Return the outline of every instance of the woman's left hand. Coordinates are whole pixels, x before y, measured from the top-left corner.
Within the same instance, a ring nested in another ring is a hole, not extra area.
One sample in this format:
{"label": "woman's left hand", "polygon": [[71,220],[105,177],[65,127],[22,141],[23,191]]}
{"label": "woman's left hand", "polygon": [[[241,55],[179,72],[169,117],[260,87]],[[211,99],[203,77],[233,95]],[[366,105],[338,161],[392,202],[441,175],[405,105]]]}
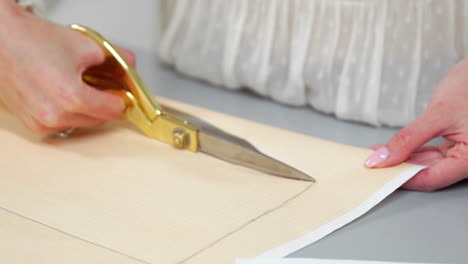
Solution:
{"label": "woman's left hand", "polygon": [[[452,68],[437,88],[427,109],[414,121],[394,135],[387,144],[373,148],[376,150],[364,164],[370,168],[379,168],[397,165],[405,161],[428,166],[402,186],[406,189],[424,191],[434,191],[446,187],[462,180],[468,178],[468,58]],[[427,142],[439,136],[445,137],[445,141],[436,147],[428,146],[422,146]]]}

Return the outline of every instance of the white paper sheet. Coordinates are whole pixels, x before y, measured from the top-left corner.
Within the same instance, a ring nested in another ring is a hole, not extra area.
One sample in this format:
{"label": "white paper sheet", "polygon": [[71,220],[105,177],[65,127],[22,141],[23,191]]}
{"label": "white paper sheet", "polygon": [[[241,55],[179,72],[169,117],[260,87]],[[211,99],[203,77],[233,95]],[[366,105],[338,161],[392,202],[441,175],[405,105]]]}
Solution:
{"label": "white paper sheet", "polygon": [[356,264],[360,263],[367,264],[391,264],[391,262],[372,261],[350,260],[316,259],[306,259],[282,258],[317,241],[354,220],[363,215],[383,200],[421,170],[425,168],[424,166],[415,166],[400,174],[400,175],[393,180],[389,182],[360,205],[347,214],[342,216],[310,233],[302,237],[292,241],[266,252],[255,259],[241,259],[237,260],[236,264],[329,264]]}
{"label": "white paper sheet", "polygon": [[259,257],[284,257],[319,240],[336,230],[342,227],[363,215],[375,206],[400,187],[407,181],[415,175],[421,170],[425,168],[425,166],[414,165],[416,166],[409,168],[389,182],[371,196],[365,201],[348,213],[326,224],[314,231],[304,236],[289,242],[266,252]]}
{"label": "white paper sheet", "polygon": [[[352,260],[348,260],[326,259],[301,259],[295,258],[297,259],[291,258],[275,259],[261,258],[254,259],[241,259],[237,260],[236,264],[415,264],[417,263],[401,262],[394,262],[374,261]],[[418,263],[421,264],[423,263]]]}

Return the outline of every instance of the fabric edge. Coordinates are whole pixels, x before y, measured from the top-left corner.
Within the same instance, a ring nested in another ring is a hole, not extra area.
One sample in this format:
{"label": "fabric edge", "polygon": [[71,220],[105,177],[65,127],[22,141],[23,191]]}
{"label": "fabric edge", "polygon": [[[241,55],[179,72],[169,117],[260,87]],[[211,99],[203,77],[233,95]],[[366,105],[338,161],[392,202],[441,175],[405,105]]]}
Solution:
{"label": "fabric edge", "polygon": [[[358,260],[350,260],[328,259],[315,259],[293,258],[274,259],[272,258],[264,258],[260,259],[238,259],[235,264],[421,264],[423,263],[407,262],[392,262],[380,261]],[[424,263],[427,264],[429,263]],[[431,263],[434,264],[436,263]]]}
{"label": "fabric edge", "polygon": [[359,205],[345,215],[343,215],[311,232],[302,237],[286,243],[278,247],[272,249],[258,256],[257,258],[282,258],[315,242],[321,239],[363,215],[386,198],[388,196],[419,172],[426,167],[424,166],[416,165],[404,171],[399,175],[387,183],[380,189]]}

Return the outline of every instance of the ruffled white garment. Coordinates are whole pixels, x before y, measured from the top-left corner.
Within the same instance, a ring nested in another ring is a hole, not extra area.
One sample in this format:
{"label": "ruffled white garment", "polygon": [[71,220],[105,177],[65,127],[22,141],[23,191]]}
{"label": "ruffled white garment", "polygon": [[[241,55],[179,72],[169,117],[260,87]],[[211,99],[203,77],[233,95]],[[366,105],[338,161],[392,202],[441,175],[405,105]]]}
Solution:
{"label": "ruffled white garment", "polygon": [[180,72],[232,89],[246,88],[277,101],[294,105],[308,105],[327,113],[331,113],[342,119],[360,121],[375,125],[402,126],[413,120],[426,106],[433,91],[448,69],[468,54],[468,0],[254,0],[161,0],[161,32],[160,55],[164,61],[175,66]]}

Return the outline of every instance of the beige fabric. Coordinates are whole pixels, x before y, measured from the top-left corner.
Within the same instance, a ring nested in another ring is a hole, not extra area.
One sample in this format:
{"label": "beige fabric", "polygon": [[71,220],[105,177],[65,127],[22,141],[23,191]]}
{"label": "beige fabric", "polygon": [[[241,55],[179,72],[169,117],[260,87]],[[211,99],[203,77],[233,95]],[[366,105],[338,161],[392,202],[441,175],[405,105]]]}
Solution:
{"label": "beige fabric", "polygon": [[[0,207],[98,245],[149,263],[233,263],[236,257],[251,257],[303,235],[347,212],[362,202],[394,177],[406,169],[409,165],[382,170],[366,170],[361,164],[370,151],[328,142],[167,100],[161,101],[189,112],[248,140],[265,152],[310,174],[318,180],[316,184],[279,178],[227,163],[204,154],[181,151],[145,137],[123,122],[116,122],[92,131],[81,131],[71,139],[63,140],[33,136],[21,126],[18,121],[5,112],[0,112],[0,159],[2,172],[0,176]],[[57,246],[53,236],[46,236],[44,244],[55,246],[53,252],[70,249],[69,242]]]}
{"label": "beige fabric", "polygon": [[103,249],[94,245],[69,236],[58,231],[53,230],[40,224],[0,209],[0,257],[1,263],[23,264],[40,263],[66,263],[70,264],[97,263],[137,264],[141,262],[108,250]]}

